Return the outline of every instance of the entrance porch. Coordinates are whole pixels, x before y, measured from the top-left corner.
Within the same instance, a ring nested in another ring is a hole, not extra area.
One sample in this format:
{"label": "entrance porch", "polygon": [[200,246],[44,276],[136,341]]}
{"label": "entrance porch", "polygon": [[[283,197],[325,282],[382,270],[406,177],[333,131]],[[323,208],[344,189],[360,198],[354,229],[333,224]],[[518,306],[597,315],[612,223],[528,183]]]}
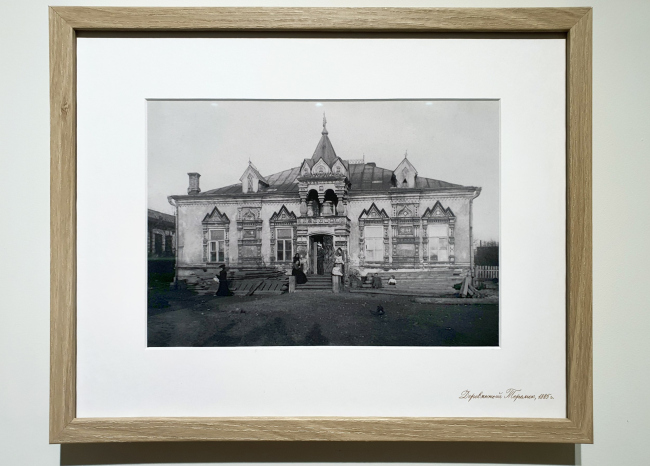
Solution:
{"label": "entrance porch", "polygon": [[306,263],[305,273],[309,275],[320,275],[329,276],[333,268],[336,251],[340,248],[343,254],[344,260],[347,264],[349,252],[350,219],[345,216],[331,216],[327,217],[298,217],[297,222],[297,251]]}

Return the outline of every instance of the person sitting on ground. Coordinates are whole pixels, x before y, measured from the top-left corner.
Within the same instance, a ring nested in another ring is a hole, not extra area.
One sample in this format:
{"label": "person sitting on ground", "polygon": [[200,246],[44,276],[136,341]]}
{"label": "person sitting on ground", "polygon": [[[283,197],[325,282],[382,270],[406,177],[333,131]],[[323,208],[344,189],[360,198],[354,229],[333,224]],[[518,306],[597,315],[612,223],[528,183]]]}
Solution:
{"label": "person sitting on ground", "polygon": [[389,285],[396,285],[396,280],[394,275],[391,275],[391,277],[388,282]]}
{"label": "person sitting on ground", "polygon": [[372,279],[372,288],[382,288],[382,282],[381,277],[379,277],[378,273],[375,273]]}
{"label": "person sitting on ground", "polygon": [[357,289],[362,287],[362,279],[359,270],[355,269],[351,272],[350,279],[350,287],[354,289]]}

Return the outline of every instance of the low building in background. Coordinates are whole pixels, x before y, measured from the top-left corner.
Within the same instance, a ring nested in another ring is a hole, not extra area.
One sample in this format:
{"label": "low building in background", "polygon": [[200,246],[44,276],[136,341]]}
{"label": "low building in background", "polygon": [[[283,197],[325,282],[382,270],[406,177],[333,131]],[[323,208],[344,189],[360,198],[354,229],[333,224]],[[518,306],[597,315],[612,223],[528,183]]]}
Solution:
{"label": "low building in background", "polygon": [[175,216],[150,209],[148,209],[148,241],[147,245],[148,257],[152,258],[161,257],[175,257],[176,245],[175,239],[176,231],[176,220]]}

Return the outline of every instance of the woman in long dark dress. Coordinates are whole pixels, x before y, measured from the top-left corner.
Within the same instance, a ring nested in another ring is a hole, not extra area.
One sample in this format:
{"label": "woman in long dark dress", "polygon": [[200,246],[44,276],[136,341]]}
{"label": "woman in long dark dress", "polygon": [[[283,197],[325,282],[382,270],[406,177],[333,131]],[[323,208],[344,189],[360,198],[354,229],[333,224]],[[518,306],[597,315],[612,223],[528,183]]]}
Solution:
{"label": "woman in long dark dress", "polygon": [[229,289],[228,285],[227,276],[227,270],[225,265],[221,265],[221,270],[218,276],[219,280],[219,287],[216,293],[216,296],[233,296]]}
{"label": "woman in long dark dress", "polygon": [[307,278],[303,270],[303,265],[299,254],[296,254],[293,259],[292,275],[296,277],[296,284],[302,284],[307,283]]}

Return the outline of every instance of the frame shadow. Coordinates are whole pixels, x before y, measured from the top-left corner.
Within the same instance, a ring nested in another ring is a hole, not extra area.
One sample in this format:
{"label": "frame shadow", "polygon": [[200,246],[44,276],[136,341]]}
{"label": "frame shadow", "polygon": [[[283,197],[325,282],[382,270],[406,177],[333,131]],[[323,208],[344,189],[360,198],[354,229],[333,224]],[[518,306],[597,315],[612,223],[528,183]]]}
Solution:
{"label": "frame shadow", "polygon": [[346,462],[384,463],[401,462],[507,464],[581,465],[580,445],[568,444],[477,442],[260,442],[162,442],[83,444],[61,444],[60,464],[64,466],[87,465],[174,463],[277,463]]}

